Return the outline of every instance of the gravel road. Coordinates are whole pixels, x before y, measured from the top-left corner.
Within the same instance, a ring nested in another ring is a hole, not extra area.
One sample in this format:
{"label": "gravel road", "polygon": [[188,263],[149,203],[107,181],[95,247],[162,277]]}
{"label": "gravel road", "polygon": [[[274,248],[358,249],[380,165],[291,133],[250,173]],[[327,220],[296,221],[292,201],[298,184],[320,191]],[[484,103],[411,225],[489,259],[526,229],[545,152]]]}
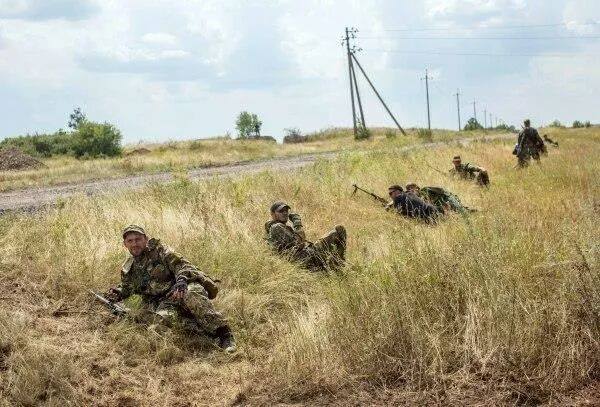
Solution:
{"label": "gravel road", "polygon": [[[173,180],[173,175],[169,172],[135,175],[126,177],[66,184],[54,186],[23,189],[0,193],[0,214],[12,210],[33,210],[44,206],[53,204],[58,199],[63,199],[75,194],[83,193],[90,195],[109,193],[124,189],[139,188],[151,183],[165,183]],[[191,179],[198,180],[216,177],[225,177],[258,172],[266,170],[292,170],[306,166],[322,158],[333,158],[339,154],[338,152],[327,152],[315,154],[268,159],[257,161],[238,163],[215,167],[191,169],[187,172]],[[515,138],[514,134],[503,134],[472,139],[461,139],[448,142],[425,143],[408,146],[396,149],[400,153],[420,149],[428,149],[440,147],[457,142],[465,145],[473,141],[490,141],[500,139]]]}

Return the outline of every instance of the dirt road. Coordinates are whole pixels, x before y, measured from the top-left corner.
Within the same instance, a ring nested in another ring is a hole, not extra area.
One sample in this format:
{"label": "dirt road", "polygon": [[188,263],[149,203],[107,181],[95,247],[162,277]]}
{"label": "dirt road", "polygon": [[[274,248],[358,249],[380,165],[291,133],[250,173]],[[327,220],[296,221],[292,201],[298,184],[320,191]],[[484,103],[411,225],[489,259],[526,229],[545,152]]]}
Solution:
{"label": "dirt road", "polygon": [[[139,188],[151,183],[162,183],[172,181],[174,176],[169,172],[152,174],[145,174],[113,179],[90,181],[55,186],[24,189],[0,193],[0,214],[10,210],[33,210],[47,205],[51,205],[58,199],[63,199],[75,194],[83,193],[89,195],[109,193],[124,189]],[[253,173],[268,170],[293,170],[314,163],[317,159],[337,157],[338,152],[329,152],[291,157],[285,157],[233,164],[216,167],[192,169],[187,172],[191,179],[198,180],[214,177],[222,177]],[[465,145],[473,141],[490,141],[500,139],[515,138],[514,134],[503,134],[471,139],[461,139],[448,142],[442,142],[418,144],[399,148],[398,152],[406,152],[419,149],[427,149],[436,148],[458,142]]]}

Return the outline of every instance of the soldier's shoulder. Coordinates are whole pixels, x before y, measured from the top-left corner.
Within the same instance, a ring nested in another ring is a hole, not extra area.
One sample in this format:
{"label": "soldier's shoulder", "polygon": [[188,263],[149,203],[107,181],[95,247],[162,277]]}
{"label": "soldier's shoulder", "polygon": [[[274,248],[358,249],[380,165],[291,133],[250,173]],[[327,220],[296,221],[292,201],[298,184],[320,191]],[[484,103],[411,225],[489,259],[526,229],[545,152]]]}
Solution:
{"label": "soldier's shoulder", "polygon": [[122,266],[121,270],[123,275],[128,274],[133,264],[134,260],[133,256],[129,256],[125,261]]}

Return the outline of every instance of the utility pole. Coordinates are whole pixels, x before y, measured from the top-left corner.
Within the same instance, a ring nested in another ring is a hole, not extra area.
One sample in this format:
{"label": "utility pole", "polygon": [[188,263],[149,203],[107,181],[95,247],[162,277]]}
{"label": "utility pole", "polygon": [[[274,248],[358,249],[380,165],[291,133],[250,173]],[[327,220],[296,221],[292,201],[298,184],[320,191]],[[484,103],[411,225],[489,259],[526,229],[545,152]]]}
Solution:
{"label": "utility pole", "polygon": [[472,102],[473,106],[474,118],[477,122],[476,107],[476,102],[475,100]]}
{"label": "utility pole", "polygon": [[430,112],[429,96],[428,87],[428,79],[430,78],[428,75],[428,71],[426,68],[425,77],[421,79],[425,79],[426,89],[427,112],[428,126],[429,131],[431,131]]}
{"label": "utility pole", "polygon": [[[354,67],[353,63],[351,67],[353,81],[354,83],[354,89],[356,93],[357,100],[359,109],[361,124],[364,130],[365,128],[366,130],[366,124],[362,105],[361,98],[358,85],[358,81],[357,81]],[[353,53],[357,50],[352,49],[351,53]]]}
{"label": "utility pole", "polygon": [[461,121],[460,110],[460,106],[459,95],[460,97],[459,89],[457,89],[457,93],[455,94],[457,103],[457,107],[458,123],[458,131],[461,131]]}
{"label": "utility pole", "polygon": [[490,126],[490,128],[493,128],[492,115],[490,112],[489,116],[490,122],[489,120]]}
{"label": "utility pole", "polygon": [[345,29],[345,37],[343,42],[345,42],[347,54],[349,74],[350,87],[350,91],[352,111],[352,118],[354,135],[355,139],[357,136],[356,113],[354,97],[353,67],[352,63],[352,59],[350,49],[350,37],[355,38],[355,34],[356,30],[353,28],[349,29],[347,26]]}
{"label": "utility pole", "polygon": [[394,116],[373,84],[364,70],[354,54],[352,52],[351,56],[354,61],[365,78],[375,94],[386,110],[401,132],[402,134],[406,136],[406,133],[400,125]]}
{"label": "utility pole", "polygon": [[484,107],[484,129],[487,128],[487,111]]}

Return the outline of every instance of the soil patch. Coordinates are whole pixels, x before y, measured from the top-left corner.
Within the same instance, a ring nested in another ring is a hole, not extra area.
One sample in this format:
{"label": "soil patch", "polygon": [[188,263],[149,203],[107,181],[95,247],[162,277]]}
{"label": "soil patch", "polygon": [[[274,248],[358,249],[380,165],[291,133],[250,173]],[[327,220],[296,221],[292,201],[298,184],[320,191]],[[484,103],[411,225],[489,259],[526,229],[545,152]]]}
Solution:
{"label": "soil patch", "polygon": [[37,169],[42,168],[47,168],[47,166],[40,161],[14,147],[11,147],[0,150],[0,171],[21,170]]}
{"label": "soil patch", "polygon": [[139,148],[128,152],[124,155],[129,156],[143,155],[151,153],[151,150],[150,150],[146,148]]}

